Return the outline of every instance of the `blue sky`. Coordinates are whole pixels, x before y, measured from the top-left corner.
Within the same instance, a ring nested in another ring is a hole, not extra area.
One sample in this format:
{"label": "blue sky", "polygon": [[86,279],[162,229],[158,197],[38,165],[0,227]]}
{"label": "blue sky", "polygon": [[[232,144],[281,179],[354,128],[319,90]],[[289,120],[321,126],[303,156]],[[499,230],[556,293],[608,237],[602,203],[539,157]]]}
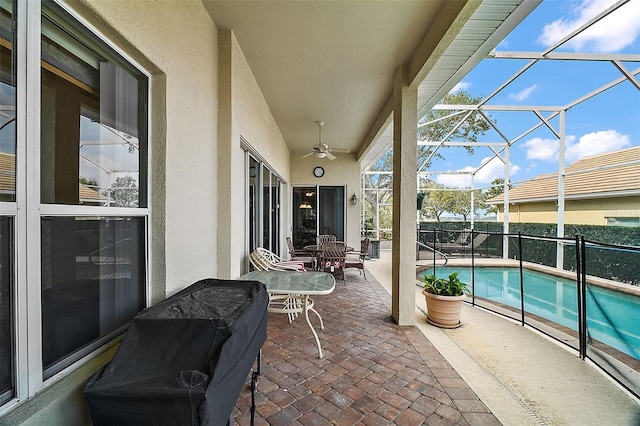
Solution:
{"label": "blue sky", "polygon": [[[621,149],[640,146],[640,90],[626,81],[572,108],[566,113],[566,165],[570,164],[584,157]],[[486,105],[566,106],[624,75],[610,62],[556,61],[539,61],[490,100]],[[584,23],[614,4],[616,0],[545,0],[497,46],[496,52],[543,52]],[[640,57],[640,0],[631,0],[615,12],[553,52],[631,54]],[[545,125],[513,144],[510,153],[512,182],[520,182],[544,173],[552,173],[558,170],[558,140]],[[494,178],[503,176],[505,165],[498,159],[491,159],[493,152],[487,147],[478,147],[473,155],[469,155],[462,148],[450,147],[442,151],[445,158],[434,163],[430,171],[470,171],[487,162],[475,178],[475,188],[485,188]],[[529,60],[509,59],[484,59],[453,90],[465,89],[474,96],[487,97],[525,65]],[[531,112],[493,112],[489,114],[498,124],[499,130],[510,139],[516,138],[541,121]],[[449,186],[470,187],[470,176],[457,174],[437,174],[432,177],[438,182]],[[502,138],[493,130],[479,140],[487,142],[501,142]],[[623,66],[630,72],[640,68],[640,60],[623,62]],[[549,122],[559,131],[559,118],[554,118]],[[546,118],[551,112],[541,112]],[[635,80],[640,81],[640,73]]]}

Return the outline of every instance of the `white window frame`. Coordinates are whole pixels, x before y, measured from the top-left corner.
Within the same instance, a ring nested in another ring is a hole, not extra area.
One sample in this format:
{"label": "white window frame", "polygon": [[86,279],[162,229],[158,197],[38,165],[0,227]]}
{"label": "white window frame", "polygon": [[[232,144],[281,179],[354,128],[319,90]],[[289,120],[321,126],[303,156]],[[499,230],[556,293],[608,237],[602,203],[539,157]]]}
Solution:
{"label": "white window frame", "polygon": [[104,35],[63,2],[55,0],[56,4],[70,14],[77,22],[96,36],[110,45],[115,52],[147,78],[147,163],[144,168],[148,182],[146,189],[147,207],[129,208],[44,204],[40,204],[40,136],[41,104],[40,100],[41,80],[41,29],[42,9],[40,0],[15,1],[16,36],[14,50],[16,57],[16,198],[15,202],[0,202],[0,214],[14,218],[14,275],[14,317],[15,349],[14,356],[15,397],[0,407],[0,417],[20,403],[61,379],[107,349],[110,345],[97,347],[79,360],[44,380],[42,359],[41,252],[41,217],[46,216],[115,216],[144,217],[145,249],[145,304],[149,305],[151,296],[152,268],[151,250],[152,240],[150,231],[151,211],[152,154],[151,95],[153,82],[151,73],[139,63],[117,47]]}

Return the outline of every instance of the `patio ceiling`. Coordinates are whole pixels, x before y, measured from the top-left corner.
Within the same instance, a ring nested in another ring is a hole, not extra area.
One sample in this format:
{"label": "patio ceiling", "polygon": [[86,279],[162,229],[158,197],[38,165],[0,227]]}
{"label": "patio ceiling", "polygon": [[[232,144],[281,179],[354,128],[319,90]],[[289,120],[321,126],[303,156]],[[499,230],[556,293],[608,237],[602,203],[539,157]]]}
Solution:
{"label": "patio ceiling", "polygon": [[408,64],[413,84],[418,86],[420,113],[430,108],[445,94],[539,4],[540,0],[524,2],[520,0],[475,0],[450,2],[445,0],[360,2],[356,1],[223,1],[201,0],[218,29],[229,29],[233,31],[287,144],[292,151],[308,151],[317,141],[317,127],[314,121],[324,120],[323,141],[333,148],[347,149],[356,152],[363,169],[390,145],[392,131],[388,101],[391,94],[394,74],[400,65]]}

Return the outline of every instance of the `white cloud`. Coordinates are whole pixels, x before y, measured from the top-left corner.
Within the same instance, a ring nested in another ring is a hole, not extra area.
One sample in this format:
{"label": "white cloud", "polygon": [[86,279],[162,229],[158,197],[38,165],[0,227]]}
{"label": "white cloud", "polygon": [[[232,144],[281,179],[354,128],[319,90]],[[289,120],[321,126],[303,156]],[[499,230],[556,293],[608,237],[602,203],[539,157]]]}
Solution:
{"label": "white cloud", "polygon": [[[640,13],[639,0],[632,0],[600,21],[578,35],[564,45],[577,51],[590,52],[618,52],[631,44],[640,34]],[[573,10],[573,16],[562,18],[545,25],[538,39],[544,46],[552,46],[576,29],[612,5],[617,0],[585,0]]]}
{"label": "white cloud", "polygon": [[575,144],[571,144],[567,147],[565,155],[567,162],[571,163],[580,159],[586,156],[596,155],[618,150],[630,146],[629,136],[621,134],[614,130],[607,130],[605,131],[600,131],[587,134],[581,137],[579,141]]}
{"label": "white cloud", "polygon": [[509,97],[514,100],[519,101],[527,100],[532,93],[537,87],[536,83],[533,85],[524,89],[517,93],[515,93],[509,94]]}
{"label": "white cloud", "polygon": [[[575,136],[571,135],[566,136],[565,158],[568,163],[572,163],[584,157],[615,151],[630,146],[629,136],[621,134],[614,130],[607,130],[589,133],[584,135],[576,142]],[[529,160],[538,160],[550,162],[556,162],[558,158],[559,142],[555,139],[534,138],[522,143],[526,150],[526,158]]]}
{"label": "white cloud", "polygon": [[[556,139],[533,138],[523,143],[522,147],[526,148],[526,158],[530,160],[553,161],[557,160],[558,152],[558,140]],[[572,138],[572,136],[568,136],[567,139]]]}
{"label": "white cloud", "polygon": [[472,85],[471,83],[461,81],[454,86],[449,93],[454,94],[460,91],[469,89]]}
{"label": "white cloud", "polygon": [[[483,166],[476,174],[474,180],[474,186],[478,187],[481,184],[489,183],[495,179],[504,176],[504,164],[498,157],[486,157],[480,162]],[[440,174],[435,176],[436,182],[450,187],[455,187],[462,188],[471,186],[471,178],[470,174]],[[478,167],[467,166],[454,172],[459,173],[471,173]],[[519,166],[511,164],[510,171],[510,175],[514,175],[520,170]]]}

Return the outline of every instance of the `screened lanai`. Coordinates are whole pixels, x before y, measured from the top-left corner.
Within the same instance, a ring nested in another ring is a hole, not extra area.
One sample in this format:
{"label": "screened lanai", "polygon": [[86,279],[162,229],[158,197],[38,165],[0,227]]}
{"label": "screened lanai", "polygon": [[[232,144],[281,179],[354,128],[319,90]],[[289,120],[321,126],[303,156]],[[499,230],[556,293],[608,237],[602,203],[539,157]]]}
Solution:
{"label": "screened lanai", "polygon": [[[593,5],[591,9],[578,10],[575,16],[557,15],[566,11],[553,2],[543,2],[470,71],[459,79],[459,83],[434,106],[424,106],[418,126],[417,192],[427,195],[442,190],[466,194],[466,213],[463,218],[472,228],[476,219],[484,214],[483,201],[476,198],[486,191],[503,195],[501,220],[505,234],[509,232],[509,189],[542,173],[557,173],[557,237],[564,237],[565,213],[565,179],[573,173],[565,171],[567,165],[587,155],[594,155],[636,146],[640,137],[637,123],[640,119],[640,85],[637,77],[640,72],[640,44],[636,36],[638,26],[633,23],[640,12],[639,1],[620,1]],[[363,173],[363,234],[382,239],[390,236],[393,191],[390,155],[388,151],[375,162],[370,162]],[[428,216],[424,209],[417,214],[417,221],[441,219]],[[392,131],[387,130],[387,149],[392,147]],[[637,165],[638,161],[631,158],[629,165]]]}
{"label": "screened lanai", "polygon": [[[418,122],[416,184],[416,263],[428,267],[433,257],[433,274],[449,260],[450,271],[463,271],[470,265],[497,265],[496,258],[522,267],[523,260],[554,274],[563,274],[576,282],[578,297],[570,297],[565,288],[551,286],[555,295],[542,311],[557,311],[560,301],[572,298],[569,310],[579,312],[586,306],[589,313],[578,314],[575,350],[594,361],[634,393],[640,392],[637,344],[626,337],[627,353],[600,349],[593,321],[609,325],[611,335],[630,336],[638,333],[608,315],[615,311],[595,295],[594,281],[637,295],[637,284],[634,269],[640,258],[638,231],[621,229],[621,222],[633,227],[640,215],[640,158],[637,154],[640,146],[640,42],[637,37],[640,8],[638,0],[603,3],[593,2],[569,15],[570,6],[562,2],[542,2],[481,61],[457,80],[458,84],[432,105],[423,108]],[[389,130],[387,151],[363,170],[362,234],[371,238],[396,242],[395,169],[393,134]],[[516,275],[499,283],[493,292],[523,296],[517,316],[506,312],[507,298],[500,299],[498,308],[478,302],[486,308],[531,325],[537,296],[526,294],[524,288],[510,288],[511,282],[524,281]],[[510,232],[514,223],[524,226],[519,216],[511,220],[516,202],[523,204],[522,198],[531,203],[545,201],[544,212],[534,225],[523,229],[540,234],[521,236]],[[470,262],[454,258],[441,247],[455,245],[467,228],[485,234],[487,250],[459,246],[455,256],[470,257]],[[552,194],[532,191],[516,200],[509,195],[542,178],[553,182]],[[610,221],[590,223],[583,218],[595,214],[593,205],[612,216]],[[577,202],[573,186],[579,176],[586,192]],[[549,335],[557,335],[557,327],[545,328],[549,324],[532,326]],[[586,213],[580,216],[567,203],[582,203]],[[625,183],[597,192],[603,181]],[[474,296],[494,301],[492,295],[473,291]],[[423,258],[420,253],[421,245],[432,250]],[[618,227],[617,233],[603,230],[610,224]],[[466,282],[473,283],[476,278],[471,271]],[[586,243],[583,230],[590,225]],[[631,200],[622,208],[621,198]],[[593,240],[593,234],[609,240]],[[499,228],[489,226],[499,221]],[[457,194],[445,200],[446,194]]]}

